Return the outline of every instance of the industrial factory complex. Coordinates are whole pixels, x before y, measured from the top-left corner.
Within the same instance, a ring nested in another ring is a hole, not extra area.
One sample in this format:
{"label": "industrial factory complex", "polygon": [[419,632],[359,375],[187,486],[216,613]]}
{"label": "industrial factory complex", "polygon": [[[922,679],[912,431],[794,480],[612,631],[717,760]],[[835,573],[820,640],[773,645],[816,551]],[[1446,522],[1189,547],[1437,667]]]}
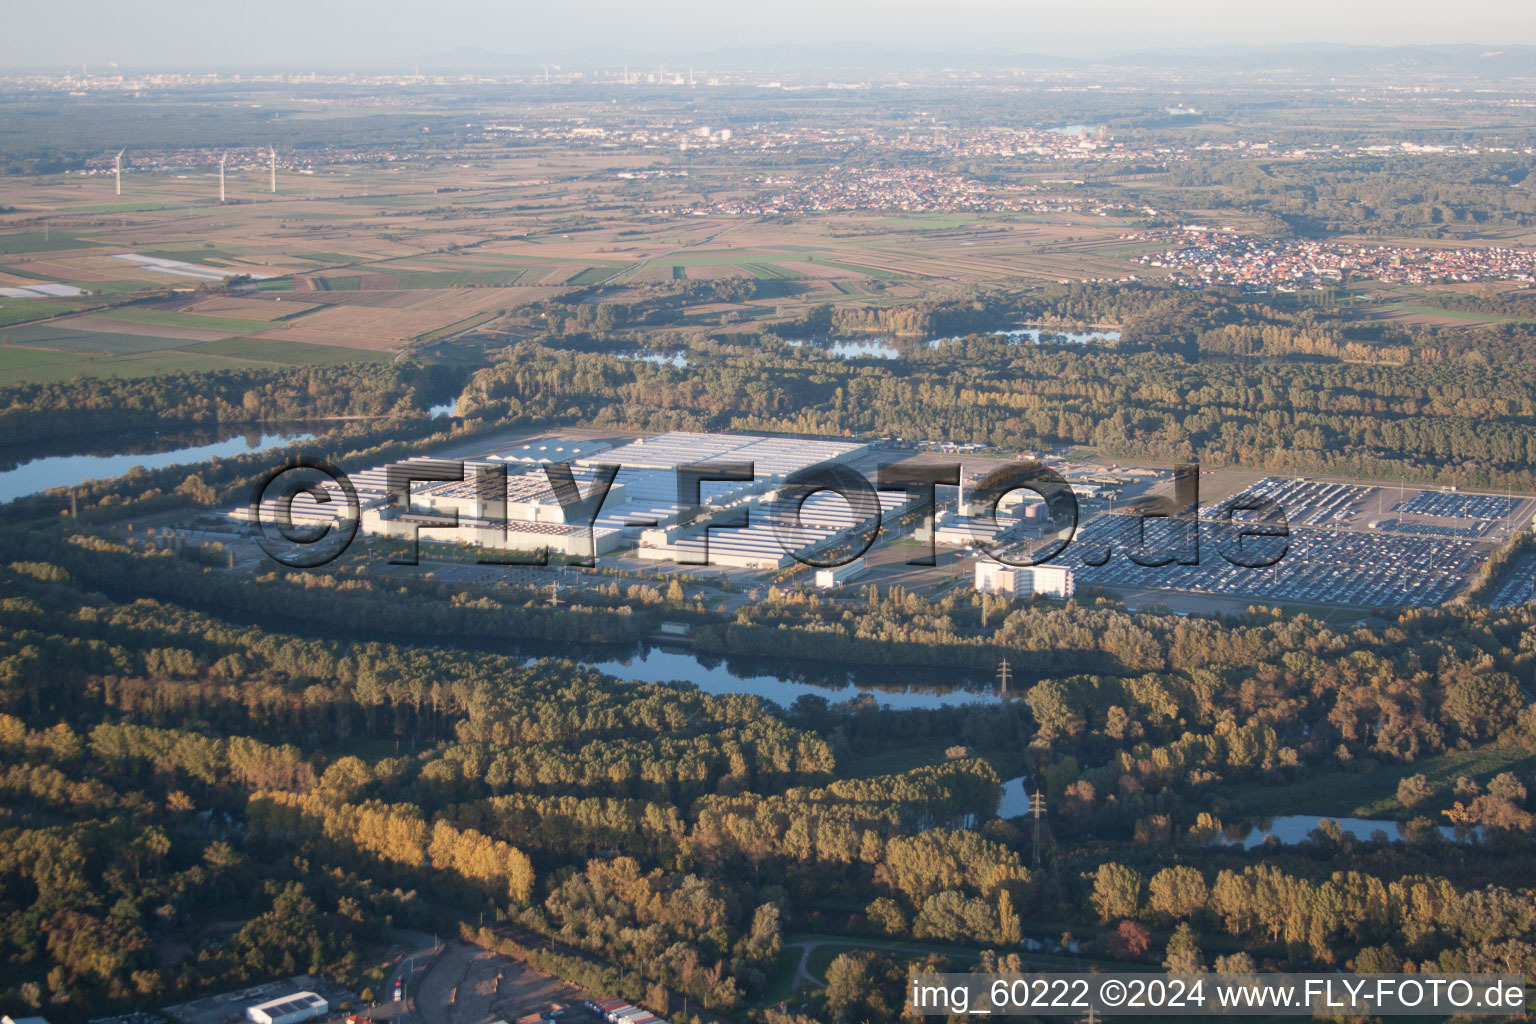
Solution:
{"label": "industrial factory complex", "polygon": [[[736,569],[774,570],[827,555],[877,526],[833,492],[820,492],[799,503],[780,496],[789,475],[818,466],[849,465],[872,455],[868,444],[821,439],[673,432],[616,445],[600,441],[527,443],[456,464],[422,457],[349,474],[364,535],[425,540],[586,560],[630,548],[637,559]],[[339,483],[324,480],[325,502],[303,493],[290,502],[294,522],[322,525],[347,518],[351,508]],[[880,518],[889,526],[917,499],[904,491],[879,493]],[[568,470],[573,491],[557,495],[549,465]],[[277,519],[281,498],[269,495],[259,512],[263,522]],[[246,520],[256,518],[250,508],[240,508],[233,515]],[[408,505],[398,496],[409,477]],[[602,498],[595,508],[582,499]]]}
{"label": "industrial factory complex", "polygon": [[[336,479],[293,495],[266,494],[260,507],[232,509],[234,518],[271,524],[288,505],[295,526],[353,525],[365,539],[433,544],[465,546],[481,564],[598,564],[642,574],[682,567],[698,576],[776,574],[804,565],[806,583],[825,590],[885,580],[899,568],[905,583],[949,584],[958,572],[978,592],[1004,597],[1070,599],[1084,586],[1157,600],[1224,598],[1374,608],[1441,605],[1463,591],[1495,548],[1531,524],[1536,503],[1526,498],[1278,477],[1242,480],[1210,492],[1200,514],[1199,555],[1150,564],[1136,553],[1154,536],[1173,536],[1135,513],[1136,504],[1171,490],[1172,470],[1109,465],[1067,458],[1065,453],[963,453],[914,443],[720,433],[670,432],[648,437],[588,438],[546,437],[499,447],[460,461],[418,457],[345,474],[356,504]],[[1283,509],[1289,533],[1276,564],[1249,569],[1219,555],[1219,518],[1239,494],[1270,499]],[[1078,504],[1076,522],[1057,521],[1039,495],[1021,488],[998,497],[980,485],[989,474],[1026,456],[1065,477]],[[936,485],[930,507],[919,490],[877,489],[881,466],[910,461],[960,465],[957,486]],[[852,501],[829,489],[807,494],[794,475],[815,468],[819,475],[854,474],[871,484],[862,500]],[[870,546],[903,539],[940,555],[939,562],[875,557]],[[1058,553],[1033,567],[1031,553],[1050,547]]]}

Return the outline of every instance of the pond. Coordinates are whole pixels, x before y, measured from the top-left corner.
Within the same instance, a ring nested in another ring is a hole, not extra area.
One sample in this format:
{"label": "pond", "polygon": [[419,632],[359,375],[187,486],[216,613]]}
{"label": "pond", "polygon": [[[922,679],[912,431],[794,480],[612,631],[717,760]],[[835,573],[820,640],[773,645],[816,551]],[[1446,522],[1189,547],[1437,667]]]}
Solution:
{"label": "pond", "polygon": [[[1117,330],[1095,330],[1079,332],[1037,327],[1020,327],[1004,330],[995,330],[986,333],[1008,339],[1010,344],[1087,344],[1119,341],[1123,334]],[[960,340],[961,336],[934,339],[928,342],[929,348],[937,348],[946,343]]]}
{"label": "pond", "polygon": [[312,439],[313,433],[247,433],[218,435],[206,431],[148,434],[137,444],[120,436],[99,450],[93,450],[87,441],[73,447],[86,450],[70,454],[37,456],[36,449],[17,448],[5,454],[17,464],[0,473],[0,503],[59,487],[71,487],[93,479],[108,479],[122,475],[135,466],[154,469],[249,453]]}
{"label": "pond", "polygon": [[618,358],[622,360],[647,362],[656,365],[670,366],[676,368],[685,368],[690,364],[686,352],[654,352],[637,350],[632,352],[618,354]]}
{"label": "pond", "polygon": [[882,359],[898,359],[901,353],[887,340],[878,338],[863,340],[840,340],[807,342],[802,339],[790,339],[786,341],[791,347],[799,348],[808,344],[812,347],[842,359],[848,360],[877,358]]}
{"label": "pond", "polygon": [[[684,680],[713,695],[743,693],[758,696],[787,707],[801,696],[812,695],[836,703],[867,696],[880,706],[896,710],[923,709],[996,701],[989,682],[954,677],[953,673],[928,673],[887,667],[855,667],[811,662],[799,663],[778,659],[722,659],[686,651],[648,646],[622,655],[581,659],[582,664],[625,680],[635,682]],[[928,682],[939,675],[943,684]]]}
{"label": "pond", "polygon": [[[1229,826],[1217,841],[1241,846],[1245,849],[1253,849],[1261,845],[1272,836],[1285,846],[1307,842],[1311,832],[1319,827],[1325,819],[1337,823],[1341,832],[1360,842],[1372,841],[1374,833],[1384,833],[1391,842],[1405,839],[1405,826],[1398,821],[1342,817],[1333,817],[1310,815],[1285,815]],[[1449,826],[1437,826],[1437,830],[1446,839],[1454,841],[1458,838],[1455,829]]]}
{"label": "pond", "polygon": [[[1068,331],[1036,326],[1020,326],[1013,328],[980,332],[1005,339],[1011,344],[1074,344],[1081,345],[1119,341],[1122,335],[1119,330]],[[795,349],[808,346],[845,360],[870,359],[894,360],[901,357],[901,352],[891,340],[884,338],[865,339],[832,339],[822,340],[786,339],[786,343]],[[929,349],[938,349],[947,343],[959,341],[963,336],[929,339],[925,344]]]}
{"label": "pond", "polygon": [[894,346],[881,339],[860,341],[839,341],[826,348],[828,352],[839,358],[851,360],[872,358],[895,359],[901,354]]}
{"label": "pond", "polygon": [[1030,811],[1030,781],[1028,777],[1018,777],[1002,782],[1002,795],[998,809],[998,816],[1005,819],[1024,815]]}
{"label": "pond", "polygon": [[[1384,833],[1390,842],[1405,839],[1405,826],[1398,821],[1310,815],[1285,815],[1228,826],[1223,835],[1212,841],[1219,844],[1240,845],[1247,850],[1258,848],[1272,836],[1282,845],[1293,845],[1308,842],[1311,832],[1319,827],[1322,821],[1331,820],[1337,823],[1342,833],[1360,842],[1371,842],[1375,833]],[[1030,806],[1029,794],[1031,783],[1028,777],[1019,777],[1003,781],[998,816],[1008,818],[1029,814]],[[1449,826],[1437,826],[1437,831],[1448,841],[1458,841],[1456,830]]]}

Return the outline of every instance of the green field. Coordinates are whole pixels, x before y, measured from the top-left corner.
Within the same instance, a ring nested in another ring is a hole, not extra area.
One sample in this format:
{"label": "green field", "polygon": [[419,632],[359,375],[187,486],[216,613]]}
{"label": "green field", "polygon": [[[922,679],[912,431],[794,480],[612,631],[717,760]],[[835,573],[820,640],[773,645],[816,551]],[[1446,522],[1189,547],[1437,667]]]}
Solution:
{"label": "green field", "polygon": [[63,382],[79,377],[106,377],[139,378],[179,373],[192,373],[245,368],[271,368],[273,361],[228,357],[213,353],[189,351],[185,349],[145,352],[122,355],[92,355],[19,349],[0,346],[0,385],[31,383]]}
{"label": "green field", "polygon": [[[1505,771],[1527,776],[1536,757],[1516,748],[1486,747],[1457,751],[1404,764],[1391,765],[1371,773],[1319,772],[1285,788],[1240,786],[1229,795],[1232,802],[1245,815],[1307,814],[1342,817],[1360,817],[1405,820],[1424,814],[1437,819],[1438,824],[1446,823],[1438,812],[1451,806],[1450,793],[1459,777],[1467,776],[1484,785],[1495,775]],[[1426,804],[1410,810],[1396,800],[1396,787],[1401,778],[1422,773],[1438,794]]]}
{"label": "green field", "polygon": [[1385,302],[1378,307],[1382,312],[1442,318],[1470,323],[1530,323],[1530,320],[1518,317],[1451,309],[1433,305],[1416,303],[1410,300]]}
{"label": "green field", "polygon": [[821,265],[835,267],[852,271],[879,280],[892,280],[899,279],[902,275],[892,271],[860,265],[844,261],[823,259],[818,261]]}
{"label": "green field", "polygon": [[63,231],[51,231],[49,232],[23,232],[14,234],[0,235],[0,252],[5,254],[53,251],[92,247],[99,243],[81,240],[77,235]]}
{"label": "green field", "polygon": [[7,333],[12,343],[86,354],[107,355],[128,355],[160,350],[186,347],[196,343],[188,340],[169,339],[146,335],[101,332],[48,325],[38,325],[18,328]]}
{"label": "green field", "polygon": [[760,279],[778,279],[789,280],[802,279],[806,276],[801,273],[773,263],[758,263],[754,264],[743,264],[744,268]]}
{"label": "green field", "polygon": [[504,270],[444,272],[407,270],[398,272],[400,289],[433,290],[466,286],[511,286],[527,271],[522,267]]}
{"label": "green field", "polygon": [[598,284],[613,276],[615,272],[612,268],[604,267],[593,267],[582,271],[567,279],[567,284],[579,286]]}
{"label": "green field", "polygon": [[389,353],[271,339],[238,337],[194,345],[182,351],[195,355],[207,355],[244,360],[252,360],[289,365],[319,365],[349,362],[378,362],[391,358]]}
{"label": "green field", "polygon": [[70,311],[71,307],[47,301],[22,299],[15,300],[7,299],[0,302],[0,327],[36,320]]}
{"label": "green field", "polygon": [[26,370],[38,367],[58,365],[77,361],[82,357],[69,353],[17,348],[0,344],[0,375],[10,375],[13,371]]}
{"label": "green field", "polygon": [[78,207],[72,207],[72,212],[79,214],[110,214],[136,212],[149,212],[174,209],[180,208],[180,204],[174,204],[163,202],[141,202],[95,204]]}
{"label": "green field", "polygon": [[168,283],[164,285],[153,284],[138,280],[120,280],[104,282],[92,282],[80,285],[102,296],[112,296],[142,292],[160,291],[171,286]]}

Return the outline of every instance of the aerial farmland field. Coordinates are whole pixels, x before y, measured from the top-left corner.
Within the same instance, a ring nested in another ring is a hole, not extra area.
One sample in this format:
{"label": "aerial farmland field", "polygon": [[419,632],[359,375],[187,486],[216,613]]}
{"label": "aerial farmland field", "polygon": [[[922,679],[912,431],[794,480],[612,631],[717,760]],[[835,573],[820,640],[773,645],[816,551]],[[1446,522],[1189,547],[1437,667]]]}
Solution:
{"label": "aerial farmland field", "polygon": [[[454,161],[312,162],[299,174],[280,168],[276,192],[270,192],[264,151],[238,148],[231,158],[227,203],[218,202],[215,152],[171,172],[130,167],[119,198],[109,175],[1,179],[0,280],[10,287],[55,289],[44,297],[0,300],[0,320],[17,348],[92,351],[83,373],[111,372],[113,358],[159,351],[163,360],[213,358],[206,343],[313,345],[317,353],[402,352],[490,324],[526,331],[539,326],[524,311],[569,293],[598,304],[643,300],[672,289],[742,287],[741,295],[687,304],[675,326],[690,331],[793,321],[821,303],[854,306],[955,298],[968,290],[1035,282],[1155,279],[1165,272],[1135,261],[1161,244],[1133,237],[1134,207],[1094,208],[1077,185],[1053,184],[1051,164],[1023,162],[1009,173],[1009,195],[1059,200],[1062,212],[1042,213],[1029,208],[980,210],[815,207],[787,216],[761,212],[765,194],[808,195],[840,187],[847,176],[814,159],[749,175],[716,158],[648,147],[643,156],[546,143],[503,146],[494,135]],[[1417,306],[1412,295],[1395,297],[1381,315],[1458,322]],[[1135,188],[1158,175],[1111,175],[1111,191]],[[1218,189],[1187,189],[1197,207],[1216,201]],[[886,175],[867,188],[906,188]],[[44,321],[49,329],[22,334],[27,324]]]}

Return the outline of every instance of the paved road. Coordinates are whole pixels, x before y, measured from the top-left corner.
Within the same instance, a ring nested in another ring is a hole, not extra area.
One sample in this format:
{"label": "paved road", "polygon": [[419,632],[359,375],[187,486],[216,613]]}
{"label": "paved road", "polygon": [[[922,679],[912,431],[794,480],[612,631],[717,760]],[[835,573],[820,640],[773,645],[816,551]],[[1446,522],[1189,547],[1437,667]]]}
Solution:
{"label": "paved road", "polygon": [[[397,1020],[402,1024],[408,1024],[415,1007],[415,983],[419,976],[424,977],[445,947],[438,937],[426,933],[392,928],[391,933],[399,940],[411,946],[412,950],[397,967],[382,990],[375,994],[382,1004],[368,1014],[374,1020]],[[403,983],[405,999],[398,1003],[393,1001],[394,988],[397,981]]]}

